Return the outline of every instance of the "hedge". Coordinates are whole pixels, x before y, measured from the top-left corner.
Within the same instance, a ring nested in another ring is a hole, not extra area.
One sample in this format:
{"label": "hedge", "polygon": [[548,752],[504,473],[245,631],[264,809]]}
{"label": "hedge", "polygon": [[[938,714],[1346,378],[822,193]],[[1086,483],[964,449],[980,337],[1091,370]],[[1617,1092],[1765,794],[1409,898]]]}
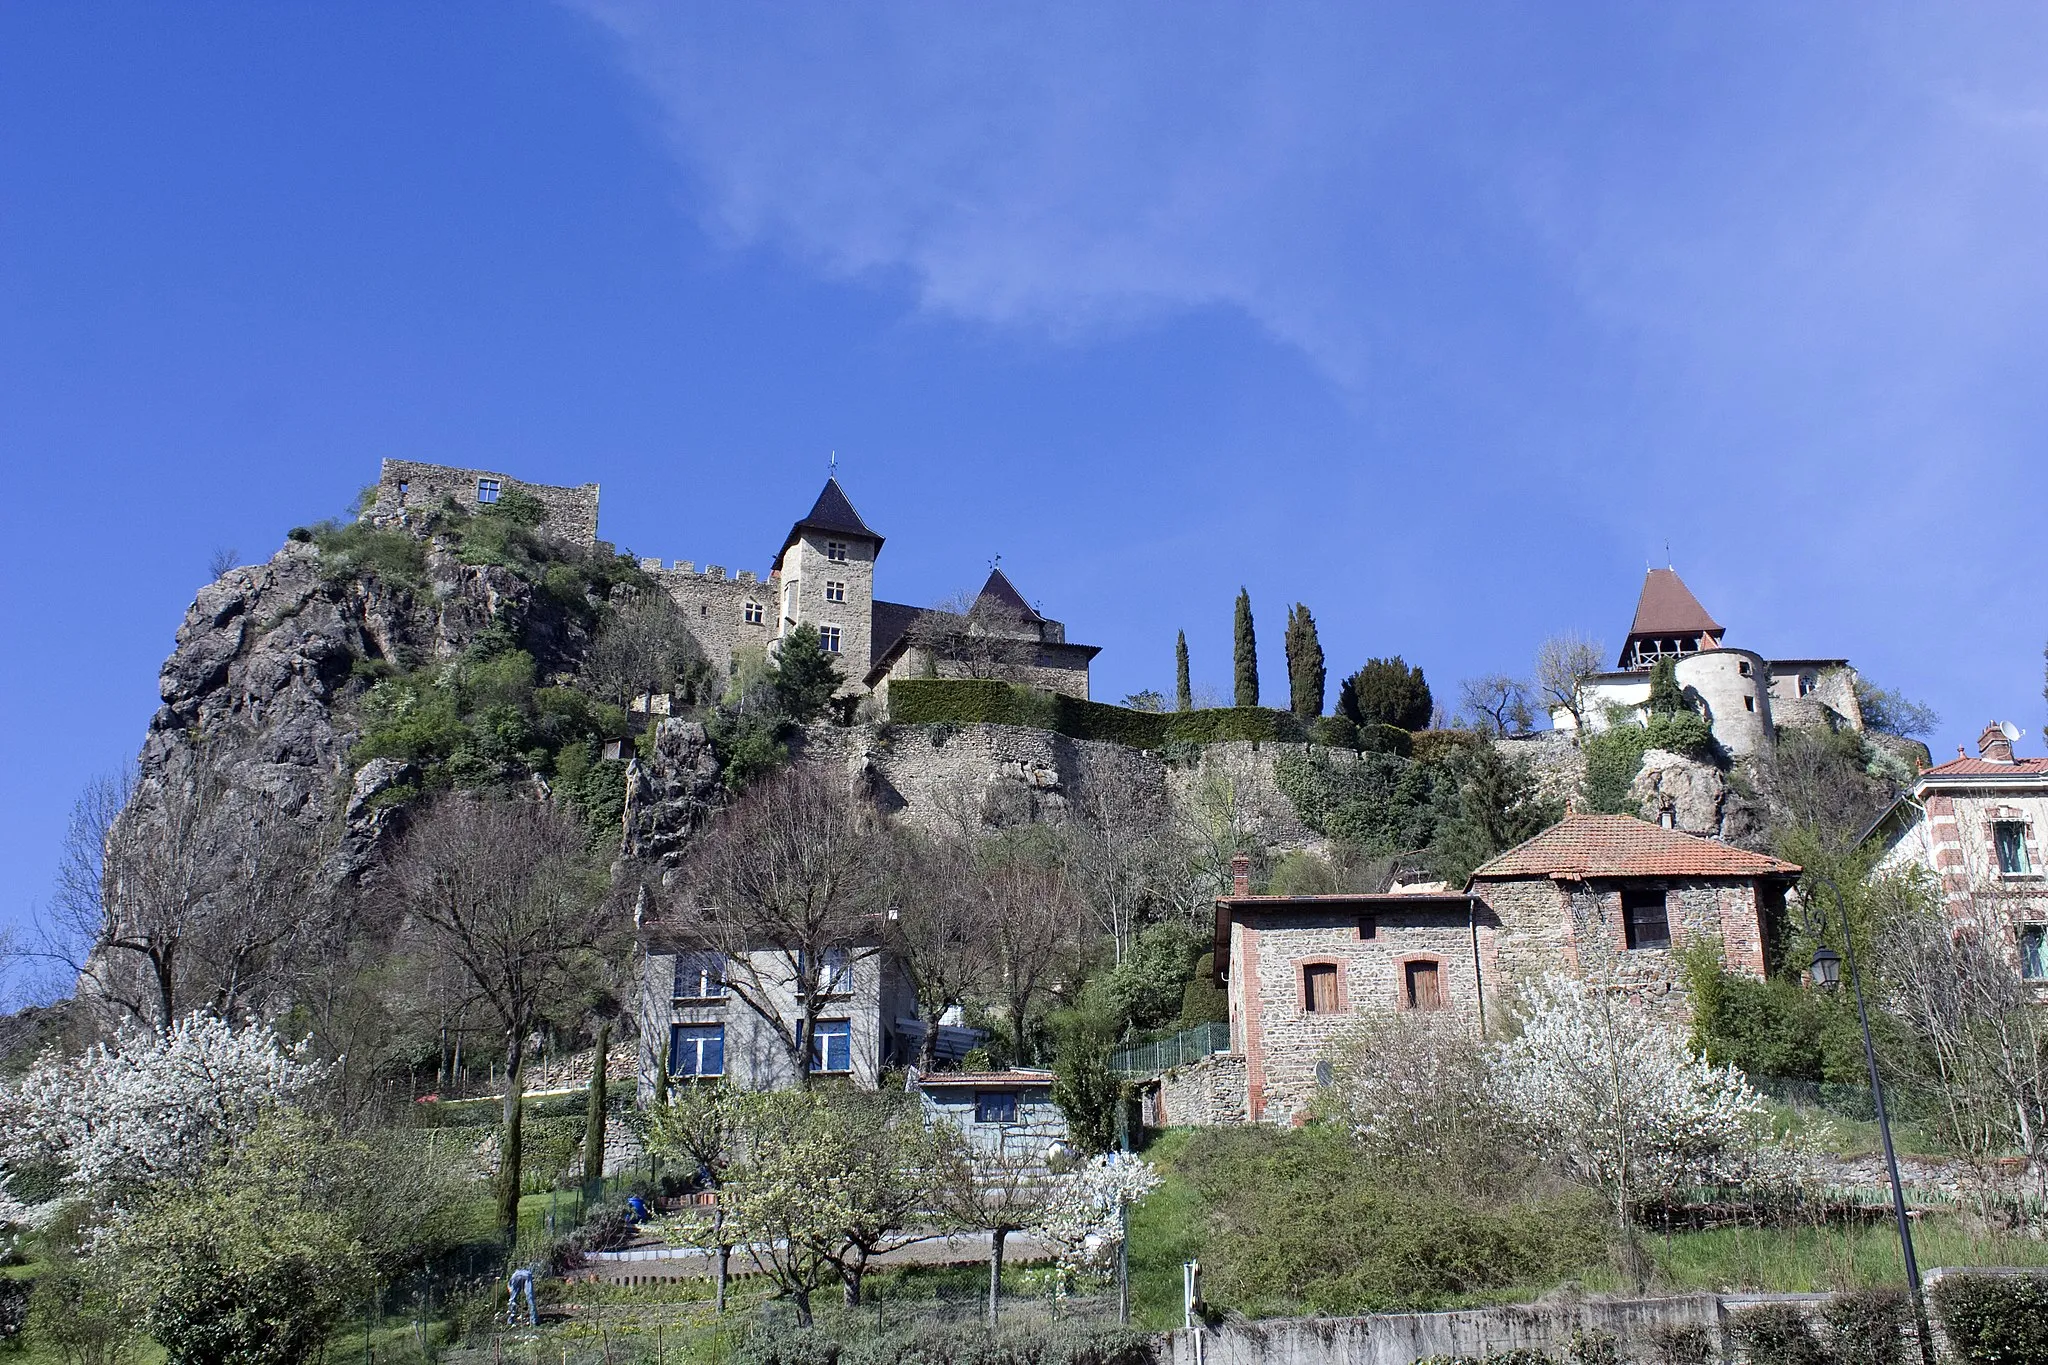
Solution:
{"label": "hedge", "polygon": [[1073,738],[1113,742],[1136,748],[1155,749],[1174,743],[1199,745],[1229,740],[1299,741],[1307,735],[1299,720],[1289,712],[1259,707],[1231,707],[1182,712],[1146,712],[1035,690],[995,680],[905,679],[889,683],[889,717],[899,725],[993,723],[1054,731]]}
{"label": "hedge", "polygon": [[1933,1300],[1956,1357],[1964,1365],[2016,1365],[2048,1359],[2048,1278],[2025,1276],[1958,1275],[1941,1279],[1934,1287]]}

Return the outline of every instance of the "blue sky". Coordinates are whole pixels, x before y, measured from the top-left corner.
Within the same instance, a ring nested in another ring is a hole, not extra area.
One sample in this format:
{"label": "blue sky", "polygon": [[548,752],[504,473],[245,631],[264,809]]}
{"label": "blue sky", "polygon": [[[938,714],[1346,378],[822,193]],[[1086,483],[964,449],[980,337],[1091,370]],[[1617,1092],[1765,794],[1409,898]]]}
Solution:
{"label": "blue sky", "polygon": [[2048,10],[1986,6],[757,5],[507,4],[484,5],[10,5],[0,8],[0,628],[0,923],[46,897],[67,807],[85,781],[133,755],[155,704],[155,672],[216,547],[267,556],[290,526],[340,511],[386,455],[493,467],[538,480],[604,485],[603,534],[635,552],[760,569],[820,484],[831,449],[860,511],[887,535],[882,592],[919,603],[977,584],[993,555],[1076,639],[1099,644],[1098,696],[1170,685],[1173,631],[1188,630],[1198,684],[1227,687],[1231,599],[1247,585],[1262,629],[1265,688],[1281,694],[1284,607],[1308,602],[1336,669],[1400,651],[1448,697],[1462,675],[1523,668],[1542,636],[1572,627],[1618,647],[1645,564],[1670,558],[1738,644],[1781,655],[1842,655],[1940,711],[1939,753],[1995,717],[2041,728],[2043,432],[2048,432]]}

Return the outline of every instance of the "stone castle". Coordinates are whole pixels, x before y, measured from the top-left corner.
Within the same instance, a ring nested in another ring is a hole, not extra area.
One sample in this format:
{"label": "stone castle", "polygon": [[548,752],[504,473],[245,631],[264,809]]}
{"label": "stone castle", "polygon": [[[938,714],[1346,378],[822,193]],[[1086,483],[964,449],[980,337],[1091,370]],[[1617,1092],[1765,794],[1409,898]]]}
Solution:
{"label": "stone castle", "polygon": [[[1857,675],[1844,658],[1768,659],[1752,651],[1723,645],[1725,630],[1706,611],[1672,568],[1649,570],[1615,670],[1592,675],[1581,687],[1579,708],[1589,731],[1605,730],[1611,718],[1625,714],[1639,721],[1647,715],[1651,670],[1660,660],[1675,660],[1675,679],[1708,720],[1716,740],[1732,755],[1744,756],[1773,748],[1779,728],[1864,730],[1856,689]],[[1569,731],[1577,724],[1569,708],[1554,707],[1551,720],[1557,729]]]}
{"label": "stone castle", "polygon": [[[999,567],[992,570],[975,600],[956,609],[913,606],[877,598],[875,576],[884,537],[866,524],[836,478],[829,478],[809,511],[792,525],[764,575],[684,560],[641,559],[640,566],[672,596],[719,677],[734,673],[740,653],[750,647],[766,650],[800,626],[814,626],[825,649],[839,657],[847,682],[842,695],[885,697],[893,678],[977,676],[976,658],[1001,657],[1005,679],[1087,700],[1090,663],[1100,648],[1067,642],[1064,625],[1033,608]],[[545,511],[540,530],[570,543],[610,549],[598,540],[598,485],[567,487],[533,484],[494,472],[386,459],[368,517],[395,522],[448,504],[485,508],[514,493],[535,499]]]}

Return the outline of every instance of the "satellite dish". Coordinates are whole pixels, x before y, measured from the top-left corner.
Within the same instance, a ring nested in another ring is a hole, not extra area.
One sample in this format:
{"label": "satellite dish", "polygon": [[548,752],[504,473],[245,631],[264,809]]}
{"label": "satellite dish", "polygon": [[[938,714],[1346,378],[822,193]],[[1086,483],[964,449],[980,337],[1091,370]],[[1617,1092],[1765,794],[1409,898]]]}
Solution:
{"label": "satellite dish", "polygon": [[2024,732],[2010,721],[2000,722],[1999,728],[2000,732],[2009,743],[2016,742],[2023,736]]}

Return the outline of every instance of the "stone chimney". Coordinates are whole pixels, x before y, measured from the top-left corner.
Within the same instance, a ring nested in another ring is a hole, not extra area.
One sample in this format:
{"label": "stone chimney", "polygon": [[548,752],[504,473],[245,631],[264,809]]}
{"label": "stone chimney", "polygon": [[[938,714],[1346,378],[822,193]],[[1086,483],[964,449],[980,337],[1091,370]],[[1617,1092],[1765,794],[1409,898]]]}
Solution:
{"label": "stone chimney", "polygon": [[2012,743],[2005,735],[1999,723],[1994,722],[1986,726],[1977,741],[1979,756],[1984,761],[1998,763],[2014,763]]}
{"label": "stone chimney", "polygon": [[1250,875],[1250,858],[1246,855],[1240,854],[1233,857],[1231,864],[1234,897],[1247,897],[1251,894]]}

